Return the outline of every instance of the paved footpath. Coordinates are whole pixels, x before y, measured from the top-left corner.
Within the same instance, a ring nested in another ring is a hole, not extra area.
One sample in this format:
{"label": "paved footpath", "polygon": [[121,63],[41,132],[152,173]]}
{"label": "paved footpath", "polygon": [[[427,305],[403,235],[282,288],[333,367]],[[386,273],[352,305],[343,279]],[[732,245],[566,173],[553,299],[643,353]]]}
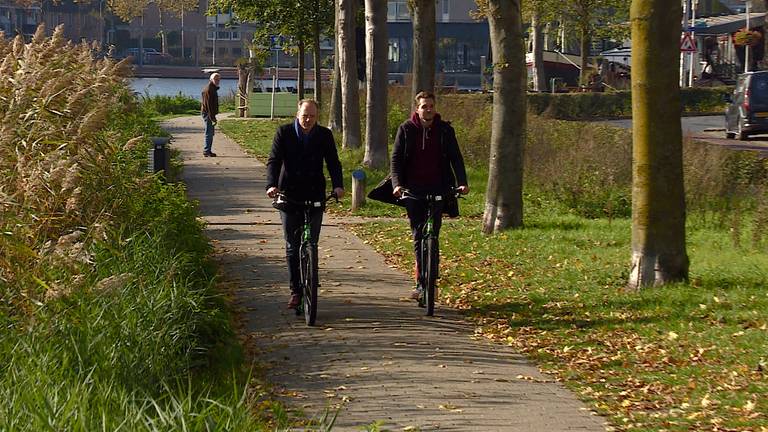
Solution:
{"label": "paved footpath", "polygon": [[508,347],[473,338],[473,327],[457,312],[438,305],[434,317],[426,317],[413,301],[404,301],[412,285],[409,277],[388,266],[382,257],[345,229],[343,220],[326,216],[319,245],[321,290],[316,327],[306,327],[303,318],[284,308],[288,298],[287,275],[279,216],[264,193],[265,165],[244,153],[238,145],[217,131],[213,145],[218,158],[202,157],[203,128],[198,116],[173,119],[163,125],[174,136],[171,145],[181,151],[189,196],[200,201],[200,214],[208,222],[206,232],[215,244],[223,278],[235,282],[235,302],[244,312],[245,330],[258,350],[258,361],[267,363],[269,380],[285,394],[288,405],[318,418],[327,407],[342,405],[334,431],[358,431],[378,420],[383,431],[605,431],[605,420],[593,414],[568,391],[545,375],[518,353]]}

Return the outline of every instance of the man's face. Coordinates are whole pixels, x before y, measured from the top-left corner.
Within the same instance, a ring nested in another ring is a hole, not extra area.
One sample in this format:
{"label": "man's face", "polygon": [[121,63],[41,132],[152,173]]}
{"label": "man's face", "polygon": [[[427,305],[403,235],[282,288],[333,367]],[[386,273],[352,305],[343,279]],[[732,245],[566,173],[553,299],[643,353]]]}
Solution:
{"label": "man's face", "polygon": [[417,100],[416,111],[419,117],[423,122],[430,123],[434,118],[435,112],[434,108],[435,102],[432,98],[421,98]]}
{"label": "man's face", "polygon": [[317,119],[317,109],[314,104],[310,103],[304,103],[299,109],[297,113],[297,118],[302,129],[307,132],[313,128],[316,123]]}

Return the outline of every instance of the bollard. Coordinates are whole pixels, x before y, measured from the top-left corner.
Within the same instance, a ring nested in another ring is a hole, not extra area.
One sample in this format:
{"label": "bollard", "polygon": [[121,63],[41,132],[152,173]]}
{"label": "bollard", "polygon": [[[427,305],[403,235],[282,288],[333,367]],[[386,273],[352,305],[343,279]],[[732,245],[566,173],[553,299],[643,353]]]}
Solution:
{"label": "bollard", "polygon": [[352,212],[361,207],[365,204],[365,191],[366,177],[365,172],[361,169],[357,169],[352,172],[352,204],[351,208]]}
{"label": "bollard", "polygon": [[161,171],[167,180],[167,178],[169,173],[170,151],[167,145],[169,142],[169,138],[165,137],[152,137],[150,138],[153,143],[152,160],[153,172],[157,173]]}

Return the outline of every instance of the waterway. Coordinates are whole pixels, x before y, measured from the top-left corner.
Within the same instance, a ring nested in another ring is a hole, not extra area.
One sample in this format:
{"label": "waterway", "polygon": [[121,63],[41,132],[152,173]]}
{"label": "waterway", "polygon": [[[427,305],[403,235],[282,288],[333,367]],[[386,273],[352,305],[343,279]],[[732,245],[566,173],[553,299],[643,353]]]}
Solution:
{"label": "waterway", "polygon": [[[208,80],[204,78],[137,78],[131,79],[130,84],[133,90],[141,95],[155,96],[159,95],[168,96],[175,96],[179,94],[200,100],[202,88],[207,84]],[[233,79],[221,79],[220,84],[219,96],[232,95],[236,93],[237,85],[237,80]],[[279,87],[284,87],[295,86],[295,81],[291,80],[279,80]],[[271,87],[271,80],[265,80],[261,83],[263,88]]]}

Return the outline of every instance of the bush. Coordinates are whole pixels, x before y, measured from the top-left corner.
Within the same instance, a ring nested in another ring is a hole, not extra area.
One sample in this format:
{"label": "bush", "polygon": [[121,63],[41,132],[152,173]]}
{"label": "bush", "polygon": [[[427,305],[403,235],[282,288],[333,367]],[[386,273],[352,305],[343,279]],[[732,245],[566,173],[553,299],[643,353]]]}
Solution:
{"label": "bush", "polygon": [[196,99],[180,94],[173,96],[164,96],[160,95],[154,96],[142,96],[141,103],[145,110],[156,112],[161,115],[176,114],[191,114],[200,112],[200,101]]}
{"label": "bush", "polygon": [[[631,91],[617,91],[615,92],[593,93],[537,93],[528,95],[529,111],[550,118],[570,120],[582,120],[612,118],[632,117]],[[725,86],[708,88],[700,87],[681,89],[681,97],[682,113],[689,114],[719,114],[723,112],[725,107],[724,96],[733,91],[732,87]]]}

